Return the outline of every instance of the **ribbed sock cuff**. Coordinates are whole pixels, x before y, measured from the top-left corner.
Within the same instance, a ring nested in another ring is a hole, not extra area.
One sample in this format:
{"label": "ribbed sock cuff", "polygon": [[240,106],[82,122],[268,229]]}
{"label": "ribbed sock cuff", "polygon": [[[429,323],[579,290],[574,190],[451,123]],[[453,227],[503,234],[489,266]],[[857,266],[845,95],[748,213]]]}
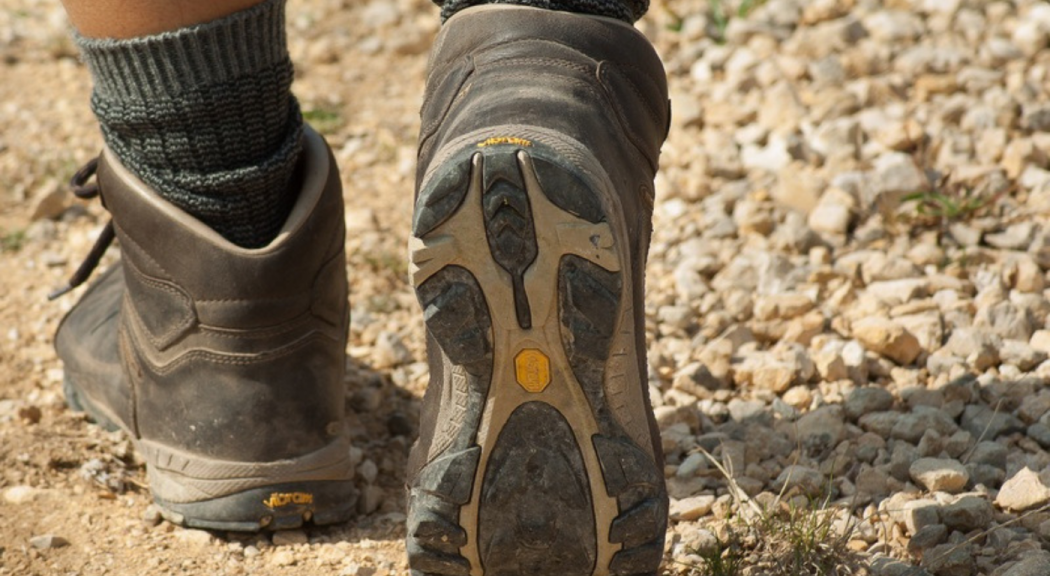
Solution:
{"label": "ribbed sock cuff", "polygon": [[277,235],[294,203],[296,192],[289,186],[301,151],[302,117],[290,89],[294,74],[287,51],[284,23],[284,0],[267,0],[258,5],[208,23],[130,40],[75,38],[95,81],[92,105],[107,144],[123,163],[161,196],[205,223],[229,240],[244,247],[264,246]]}
{"label": "ribbed sock cuff", "polygon": [[442,21],[446,20],[459,11],[469,7],[487,4],[509,4],[613,18],[619,19],[632,24],[642,17],[648,10],[649,0],[432,0],[442,8],[441,13]]}
{"label": "ribbed sock cuff", "polygon": [[267,0],[259,4],[217,20],[154,35],[124,40],[86,38],[75,32],[74,38],[81,51],[82,58],[92,73],[97,97],[108,100],[146,100],[159,97],[168,97],[197,87],[223,83],[271,68],[289,60],[286,44],[284,10],[285,0]]}

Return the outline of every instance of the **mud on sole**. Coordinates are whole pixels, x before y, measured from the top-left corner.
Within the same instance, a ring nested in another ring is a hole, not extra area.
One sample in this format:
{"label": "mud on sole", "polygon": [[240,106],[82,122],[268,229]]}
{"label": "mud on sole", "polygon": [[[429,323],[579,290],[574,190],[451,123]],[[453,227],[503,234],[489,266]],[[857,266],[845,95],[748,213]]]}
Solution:
{"label": "mud on sole", "polygon": [[407,547],[413,575],[535,575],[590,576],[655,574],[661,560],[667,509],[666,491],[652,451],[636,358],[630,258],[622,216],[596,163],[585,153],[549,134],[539,133],[500,139],[498,131],[464,138],[427,179],[418,198],[410,245],[412,278],[429,333],[440,346],[445,366],[443,396],[427,462],[411,486]]}

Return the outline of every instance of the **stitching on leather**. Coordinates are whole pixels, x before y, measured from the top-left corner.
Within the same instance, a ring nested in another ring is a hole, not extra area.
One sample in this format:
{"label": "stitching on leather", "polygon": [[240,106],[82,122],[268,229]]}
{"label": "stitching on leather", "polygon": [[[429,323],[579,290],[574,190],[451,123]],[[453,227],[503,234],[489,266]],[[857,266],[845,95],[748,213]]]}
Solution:
{"label": "stitching on leather", "polygon": [[202,303],[231,303],[254,302],[277,302],[289,300],[293,300],[303,296],[297,295],[292,296],[276,297],[268,298],[264,297],[252,298],[236,298],[214,299],[205,299],[201,298],[195,299],[195,302]]}
{"label": "stitching on leather", "polygon": [[114,226],[116,230],[120,232],[121,242],[130,244],[138,251],[143,258],[147,260],[155,266],[168,277],[172,277],[172,274],[149,254],[145,249],[118,224],[114,220]]}
{"label": "stitching on leather", "polygon": [[[611,97],[607,99],[612,105],[616,113],[618,122],[621,128],[621,132],[625,134],[629,142],[639,151],[649,164],[654,173],[657,169],[657,162],[646,150],[646,142],[640,142],[634,131],[630,130],[627,121],[627,116],[622,106],[617,99]],[[600,83],[607,94],[610,89],[604,82]]]}
{"label": "stitching on leather", "polygon": [[[467,69],[465,74],[454,89],[452,99],[448,102],[434,119],[421,128],[421,144],[430,138],[436,129],[444,120],[462,93],[465,86],[467,86],[477,70],[475,62],[472,57],[466,57],[460,62],[464,62],[461,66]],[[433,99],[439,90],[436,89],[432,92],[430,92],[421,107],[421,111],[427,110],[427,106]],[[442,76],[447,79],[451,73],[456,68]]]}
{"label": "stitching on leather", "polygon": [[[436,70],[432,73],[438,77],[446,80],[459,68],[473,68],[473,59],[468,56],[460,57],[446,65],[440,71]],[[439,83],[433,90],[425,90],[424,99],[419,109],[426,110],[438,93],[438,89],[443,83]],[[464,79],[470,75],[469,71],[467,75]]]}
{"label": "stitching on leather", "polygon": [[[330,326],[338,326],[341,321],[330,319],[328,314],[322,312],[329,307],[323,295],[329,287],[323,286],[323,282],[333,282],[332,278],[342,286],[342,282],[347,281],[345,269],[345,249],[341,249],[319,267],[310,288],[309,313],[318,320]],[[342,305],[336,304],[338,310],[335,317],[346,314],[346,292],[341,291],[339,299],[344,303]]]}
{"label": "stitching on leather", "polygon": [[325,275],[329,267],[332,266],[335,261],[343,256],[345,249],[341,249],[329,258],[323,261],[319,267],[317,272],[315,275],[311,284],[311,301],[314,301],[313,294],[314,288],[317,284]]}
{"label": "stitching on leather", "polygon": [[190,297],[180,290],[172,287],[163,281],[149,277],[140,271],[131,259],[127,259],[126,265],[130,269],[137,280],[148,287],[170,293],[184,304],[184,312],[182,320],[155,337],[151,330],[147,328],[136,306],[132,301],[131,306],[135,316],[142,324],[148,338],[154,346],[161,348],[162,342],[166,342],[175,335],[192,326],[196,317],[193,311],[193,302]]}
{"label": "stitching on leather", "polygon": [[[290,301],[305,297],[312,302],[314,297],[308,292],[312,291],[313,284],[317,282],[315,277],[306,292],[288,296],[268,297],[236,298],[195,298],[194,301],[198,303],[215,303],[219,304],[228,303],[274,302]],[[324,269],[333,260],[338,257],[342,252],[341,250],[322,263],[319,269]],[[329,244],[334,244],[336,240],[331,240]]]}
{"label": "stitching on leather", "polygon": [[[221,328],[206,325],[198,324],[199,330],[207,332],[209,336],[215,336],[232,339],[259,339],[276,336],[292,331],[308,323],[310,319],[314,318],[313,314],[308,311],[280,325],[273,327],[245,330],[241,332],[223,332]],[[159,350],[160,348],[133,305],[131,306],[134,312],[133,317],[139,332],[144,333],[153,346]]]}
{"label": "stitching on leather", "polygon": [[[626,70],[629,69],[646,78],[650,82],[657,85],[661,84],[661,80],[659,77],[652,75],[649,69],[642,68],[631,62],[614,62],[615,66]],[[658,69],[663,69],[662,64],[658,61],[655,63],[659,65]],[[666,82],[666,77],[665,75],[662,82]]]}
{"label": "stitching on leather", "polygon": [[[481,65],[477,63],[478,57],[469,57],[470,69],[459,84],[453,97],[441,113],[431,121],[421,127],[418,148],[421,154],[433,136],[438,126],[447,118],[449,113],[469,90],[474,76],[480,71],[493,67],[494,62],[503,64],[516,62],[529,63],[546,63],[553,64],[587,73],[593,68],[583,64],[576,64],[563,59],[547,58],[532,58],[510,55]],[[497,48],[503,48],[524,42],[549,44],[565,48],[592,62],[597,62],[573,47],[559,42],[547,40],[525,38],[510,41],[481,52],[483,54]],[[437,90],[428,94],[423,103],[420,110],[425,111]],[[451,72],[433,71],[431,75],[438,74],[442,77],[447,77]]]}
{"label": "stitching on leather", "polygon": [[[310,472],[342,464],[349,459],[349,440],[342,436],[318,449],[291,459],[259,462],[232,461],[189,454],[182,448],[169,446],[154,440],[144,440],[140,445],[140,449],[149,463],[165,471],[175,471],[183,475],[187,475],[194,480],[209,481],[236,480],[245,479],[244,475],[256,473],[265,478],[272,478],[276,475],[289,472],[297,473]],[[167,465],[161,464],[161,456],[166,456]]]}
{"label": "stitching on leather", "polygon": [[[145,325],[137,308],[132,301],[129,294],[124,294],[128,304],[125,308],[130,308],[133,316],[140,324],[143,332],[154,347],[162,348],[161,342],[166,341],[175,333],[180,332],[192,326],[195,316],[192,309],[193,301],[188,295],[165,284],[160,284],[161,280],[151,278],[140,271],[134,262],[134,258],[125,258],[126,270],[130,269],[133,275],[144,284],[169,292],[182,299],[186,306],[184,320],[174,326],[157,337]],[[171,276],[167,269],[158,262],[133,238],[123,229],[123,228],[115,224],[115,228],[121,232],[122,241],[134,248],[140,256],[151,263],[167,276]]]}
{"label": "stitching on leather", "polygon": [[606,69],[611,73],[626,83],[629,88],[637,97],[641,102],[651,118],[658,126],[661,125],[661,120],[657,111],[653,108],[648,99],[630,77],[619,70],[617,64],[612,62],[607,61],[602,63],[607,65],[599,69]]}
{"label": "stitching on leather", "polygon": [[[582,88],[599,100],[609,100],[608,94],[595,88],[594,83],[571,77],[559,77],[560,80],[566,80],[571,83]],[[520,71],[500,71],[498,70],[492,73],[490,77],[498,78],[521,79],[528,79],[535,83],[538,75]]]}
{"label": "stitching on leather", "polygon": [[130,295],[128,293],[126,309],[130,310],[130,314],[128,316],[138,329],[137,332],[143,333],[151,345],[154,349],[161,350],[163,347],[160,340],[158,340],[146,326],[133,302],[132,303]]}
{"label": "stitching on leather", "polygon": [[574,70],[589,75],[595,68],[595,66],[582,64],[562,59],[545,57],[509,57],[491,61],[477,66],[476,70],[480,71],[512,65],[536,64],[543,65],[556,66],[562,68]]}
{"label": "stitching on leather", "polygon": [[251,358],[240,359],[205,351],[197,350],[186,353],[164,366],[158,366],[140,354],[138,356],[157,376],[165,376],[187,363],[198,360],[216,364],[232,366],[248,366],[278,359],[298,351],[316,340],[326,340],[337,341],[322,332],[315,330],[291,344],[273,351],[269,351],[256,354]]}
{"label": "stitching on leather", "polygon": [[221,338],[238,339],[259,339],[281,335],[299,328],[308,323],[313,316],[310,312],[306,312],[277,326],[262,328],[233,331],[226,329],[201,324],[199,327],[202,331],[206,331],[209,336],[216,336]]}
{"label": "stitching on leather", "polygon": [[[133,353],[127,332],[122,326],[118,326],[118,339],[119,355],[126,380],[130,382],[130,428],[137,437],[139,434],[138,417],[138,390],[140,379],[137,375],[133,379],[129,374],[134,368],[129,362],[138,362],[138,355]],[[125,291],[124,299],[127,300],[129,297]]]}
{"label": "stitching on leather", "polygon": [[275,352],[268,352],[257,354],[253,359],[235,359],[209,352],[199,351],[189,352],[163,368],[157,367],[155,371],[158,375],[164,375],[191,361],[200,359],[211,363],[232,366],[247,366],[281,358],[297,351],[316,340],[327,338],[324,334],[315,331],[295,343]]}
{"label": "stitching on leather", "polygon": [[486,48],[482,53],[490,52],[493,50],[524,43],[533,43],[546,44],[560,47],[568,50],[579,56],[583,59],[595,62],[597,61],[576,47],[555,40],[534,38],[519,38]]}

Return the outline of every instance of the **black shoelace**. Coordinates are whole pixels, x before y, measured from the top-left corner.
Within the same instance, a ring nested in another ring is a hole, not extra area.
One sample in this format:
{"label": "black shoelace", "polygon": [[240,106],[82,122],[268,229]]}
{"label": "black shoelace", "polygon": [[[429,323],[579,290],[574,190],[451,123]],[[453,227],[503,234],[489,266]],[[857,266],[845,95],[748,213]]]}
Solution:
{"label": "black shoelace", "polygon": [[[115,235],[112,219],[110,219],[99,235],[87,256],[67,282],[67,283],[48,294],[48,299],[53,300],[71,291],[88,280],[93,272],[97,267],[102,257],[114,239]],[[97,170],[99,159],[96,157],[78,170],[70,180],[70,187],[76,197],[87,200],[100,196],[100,190],[97,183],[87,183],[95,174]]]}

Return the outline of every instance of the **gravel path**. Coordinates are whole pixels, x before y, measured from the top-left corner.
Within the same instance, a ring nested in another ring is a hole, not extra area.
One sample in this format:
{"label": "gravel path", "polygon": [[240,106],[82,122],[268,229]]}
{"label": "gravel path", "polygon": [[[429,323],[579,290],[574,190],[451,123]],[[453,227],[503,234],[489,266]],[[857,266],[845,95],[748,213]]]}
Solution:
{"label": "gravel path", "polygon": [[[712,574],[713,549],[740,563],[738,574],[832,574],[1045,576],[1050,573],[1050,301],[1050,5],[1036,0],[772,0],[740,3],[699,0],[657,0],[641,27],[667,62],[675,116],[657,184],[656,227],[648,270],[649,382],[663,439],[672,515],[665,567],[667,574]],[[150,506],[143,468],[125,437],[101,432],[63,407],[60,367],[50,345],[55,326],[76,295],[49,304],[43,296],[73,271],[106,219],[102,208],[73,201],[61,185],[101,144],[86,102],[90,83],[67,38],[61,9],[54,0],[22,0],[19,8],[0,11],[0,435],[0,574],[405,574],[403,469],[426,376],[422,325],[404,276],[416,134],[426,52],[437,28],[436,11],[426,0],[290,0],[291,49],[299,70],[296,90],[311,121],[328,135],[344,173],[353,311],[347,389],[361,497],[360,519],[350,525],[265,536],[186,531],[161,522]],[[797,525],[818,517],[829,529],[819,539],[833,566],[792,569],[793,536],[757,519]]]}

